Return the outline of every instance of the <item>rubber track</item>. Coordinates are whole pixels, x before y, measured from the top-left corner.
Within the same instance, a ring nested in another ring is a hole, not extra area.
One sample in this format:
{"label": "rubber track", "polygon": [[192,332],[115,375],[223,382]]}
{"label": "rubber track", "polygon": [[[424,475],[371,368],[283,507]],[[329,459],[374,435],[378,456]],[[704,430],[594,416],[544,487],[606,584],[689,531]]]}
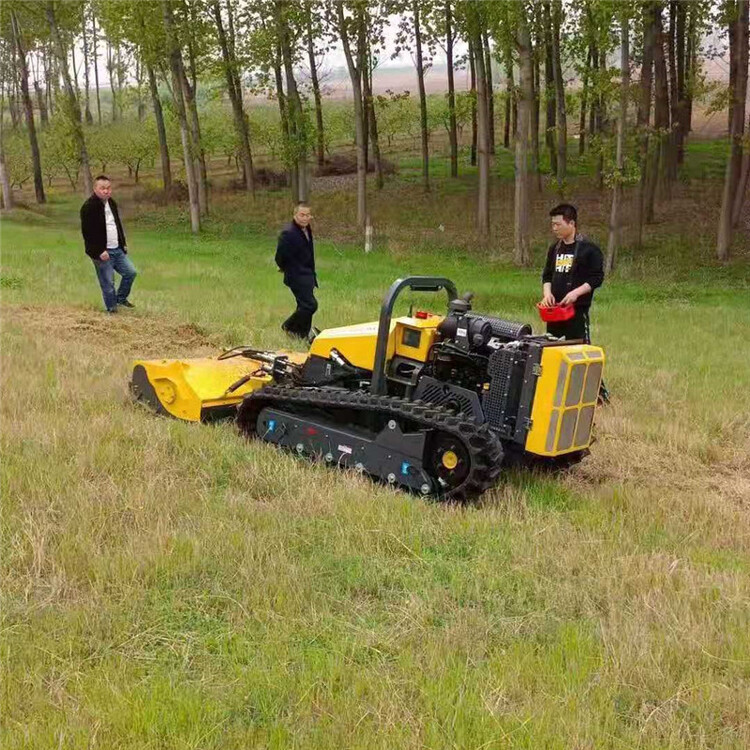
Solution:
{"label": "rubber track", "polygon": [[421,425],[425,428],[446,433],[461,441],[470,457],[470,471],[462,484],[448,492],[440,494],[440,498],[458,502],[467,501],[481,494],[495,484],[500,473],[503,456],[503,449],[498,439],[486,424],[481,425],[456,415],[440,406],[420,401],[412,401],[390,396],[376,396],[365,392],[309,387],[277,386],[269,385],[246,396],[238,409],[237,420],[240,430],[249,437],[255,437],[258,417],[263,407],[270,406],[283,409],[285,405],[329,409],[345,408],[380,414],[387,418],[406,419]]}

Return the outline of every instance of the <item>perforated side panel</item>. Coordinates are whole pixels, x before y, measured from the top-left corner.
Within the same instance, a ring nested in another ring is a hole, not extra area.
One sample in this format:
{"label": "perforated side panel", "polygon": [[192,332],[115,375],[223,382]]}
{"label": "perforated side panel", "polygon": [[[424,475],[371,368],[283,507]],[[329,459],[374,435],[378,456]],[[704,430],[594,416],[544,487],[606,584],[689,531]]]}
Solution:
{"label": "perforated side panel", "polygon": [[458,412],[474,417],[477,421],[484,422],[484,417],[479,399],[476,393],[463,388],[426,376],[421,378],[414,394],[414,400],[419,400],[443,406],[452,406],[457,408]]}
{"label": "perforated side panel", "polygon": [[491,379],[490,389],[485,395],[483,401],[484,410],[487,421],[495,427],[501,429],[505,427],[508,401],[511,390],[512,375],[515,358],[515,352],[506,350],[500,350],[493,353],[490,357],[488,367],[488,373]]}

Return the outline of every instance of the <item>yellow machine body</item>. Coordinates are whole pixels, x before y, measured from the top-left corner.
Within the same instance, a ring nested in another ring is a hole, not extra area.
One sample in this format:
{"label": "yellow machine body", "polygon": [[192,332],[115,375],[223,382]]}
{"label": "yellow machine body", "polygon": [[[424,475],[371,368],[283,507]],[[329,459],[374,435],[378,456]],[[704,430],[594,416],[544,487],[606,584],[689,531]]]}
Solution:
{"label": "yellow machine body", "polygon": [[[579,344],[543,347],[539,374],[530,409],[530,426],[523,449],[530,454],[553,458],[584,450],[591,444],[592,426],[605,357],[601,347]],[[231,413],[247,394],[272,382],[272,377],[261,370],[261,362],[240,356],[225,359],[203,358],[176,360],[138,360],[134,362],[133,384],[143,392],[151,388],[153,392],[145,396],[167,413],[182,420],[195,421]],[[328,359],[334,349],[355,366],[368,371],[373,368],[379,324],[372,322],[324,330],[315,338],[308,353],[278,352],[294,362],[302,365],[310,355]],[[444,316],[430,315],[424,319],[408,316],[391,320],[387,351],[387,361],[397,356],[420,362],[426,362],[431,347],[439,338],[437,328]],[[246,377],[246,382],[228,393],[229,387]]]}
{"label": "yellow machine body", "polygon": [[538,378],[531,413],[531,427],[527,435],[525,446],[526,451],[541,456],[554,457],[586,449],[591,444],[592,426],[605,359],[604,351],[600,347],[583,344],[545,347],[541,359],[541,372]]}
{"label": "yellow machine body", "polygon": [[[367,323],[323,330],[314,340],[310,349],[310,355],[328,358],[333,348],[342,355],[354,366],[369,370],[373,370],[378,331],[378,322]],[[437,336],[437,327],[443,319],[443,316],[429,314],[427,318],[418,318],[409,316],[393,319],[390,324],[387,351],[387,360],[399,355],[420,362],[426,362],[429,351]]]}
{"label": "yellow machine body", "polygon": [[[260,372],[261,362],[243,357],[234,357],[226,359],[201,358],[178,360],[136,360],[133,365],[133,384],[140,389],[151,387],[158,402],[167,413],[177,418],[188,421],[199,421],[213,410],[219,411],[233,408],[249,393],[270,383],[271,376]],[[308,355],[286,352],[292,361],[303,363]],[[250,376],[248,380],[232,392],[228,392],[229,387],[245,376]]]}

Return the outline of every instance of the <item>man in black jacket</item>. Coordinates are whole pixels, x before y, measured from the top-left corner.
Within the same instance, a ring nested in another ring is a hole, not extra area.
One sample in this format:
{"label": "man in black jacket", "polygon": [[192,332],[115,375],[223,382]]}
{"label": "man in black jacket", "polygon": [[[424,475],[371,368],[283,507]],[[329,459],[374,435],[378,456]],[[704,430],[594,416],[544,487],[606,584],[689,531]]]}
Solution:
{"label": "man in black jacket", "polygon": [[[80,208],[81,229],[85,245],[85,251],[94,264],[101,289],[105,307],[108,313],[116,313],[118,305],[130,308],[135,307],[128,299],[137,272],[127,255],[126,240],[115,201],[111,197],[111,182],[106,175],[98,175],[94,183],[94,192]],[[119,288],[115,291],[114,276],[115,271],[121,276]]]}
{"label": "man in black jacket", "polygon": [[[549,248],[542,276],[543,288],[542,305],[548,307],[556,305],[574,305],[575,315],[567,321],[547,323],[547,332],[554,336],[569,339],[581,339],[586,343],[591,343],[589,312],[595,290],[602,285],[604,278],[602,253],[599,247],[577,232],[577,209],[569,204],[560,204],[550,211],[552,231],[557,240]],[[604,402],[609,400],[607,389],[602,382],[600,397]]]}
{"label": "man in black jacket", "polygon": [[279,236],[275,258],[277,266],[284,275],[284,284],[288,286],[294,295],[297,306],[295,311],[281,326],[284,331],[293,336],[301,338],[310,338],[312,331],[312,318],[318,307],[313,291],[318,285],[315,269],[314,244],[310,222],[312,218],[310,207],[304,203],[298,203],[295,208],[293,221],[284,228]]}

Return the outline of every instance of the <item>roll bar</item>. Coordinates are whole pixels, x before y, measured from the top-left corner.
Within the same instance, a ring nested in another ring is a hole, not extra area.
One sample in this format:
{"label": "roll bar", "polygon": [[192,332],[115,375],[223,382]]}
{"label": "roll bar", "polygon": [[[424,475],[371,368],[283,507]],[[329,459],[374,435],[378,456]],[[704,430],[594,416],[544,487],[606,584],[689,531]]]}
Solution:
{"label": "roll bar", "polygon": [[443,288],[447,293],[449,302],[458,297],[457,288],[451,280],[443,277],[419,276],[411,276],[394,281],[384,297],[380,314],[373,372],[370,389],[373,395],[383,395],[387,393],[386,380],[386,363],[387,349],[392,312],[397,298],[404,289],[408,288],[414,291],[429,292],[438,292]]}

